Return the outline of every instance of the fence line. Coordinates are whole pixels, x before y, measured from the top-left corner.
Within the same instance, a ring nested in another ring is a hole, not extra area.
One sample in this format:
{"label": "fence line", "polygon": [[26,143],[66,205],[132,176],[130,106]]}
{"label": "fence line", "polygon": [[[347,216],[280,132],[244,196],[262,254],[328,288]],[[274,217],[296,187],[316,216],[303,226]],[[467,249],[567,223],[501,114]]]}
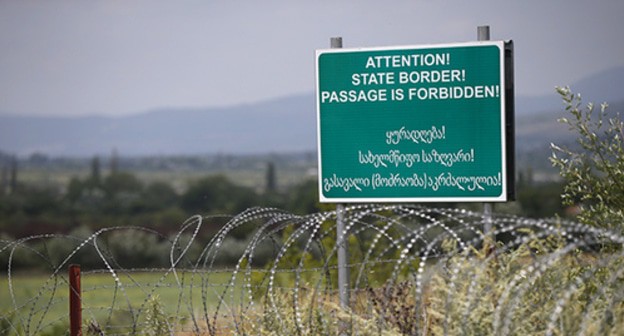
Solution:
{"label": "fence line", "polygon": [[[185,221],[177,233],[165,235],[146,227],[109,227],[82,235],[47,234],[0,241],[0,265],[5,270],[0,289],[0,334],[33,335],[68,331],[68,277],[65,272],[69,264],[81,264],[82,332],[93,335],[160,334],[203,334],[212,335],[256,333],[293,334],[453,334],[457,332],[504,334],[512,330],[531,331],[533,327],[547,333],[564,333],[599,330],[608,332],[624,323],[622,279],[624,272],[622,253],[623,237],[615,232],[559,219],[532,219],[494,214],[492,232],[483,232],[482,214],[464,210],[403,205],[354,205],[344,209],[350,256],[348,267],[351,275],[349,308],[340,307],[337,296],[337,249],[335,233],[336,211],[300,216],[270,208],[253,208],[234,216],[213,236],[204,234],[214,216],[194,216]],[[486,237],[496,237],[496,243],[486,243]]]}

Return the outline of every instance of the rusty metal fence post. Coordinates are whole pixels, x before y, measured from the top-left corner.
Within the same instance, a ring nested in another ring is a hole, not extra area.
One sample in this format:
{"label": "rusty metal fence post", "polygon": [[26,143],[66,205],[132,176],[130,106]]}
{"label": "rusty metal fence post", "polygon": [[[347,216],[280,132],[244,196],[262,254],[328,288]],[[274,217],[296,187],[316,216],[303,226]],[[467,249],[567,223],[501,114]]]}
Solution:
{"label": "rusty metal fence post", "polygon": [[81,276],[80,265],[73,264],[69,266],[69,278],[70,286],[69,290],[70,326],[70,336],[82,336],[82,318],[81,295]]}

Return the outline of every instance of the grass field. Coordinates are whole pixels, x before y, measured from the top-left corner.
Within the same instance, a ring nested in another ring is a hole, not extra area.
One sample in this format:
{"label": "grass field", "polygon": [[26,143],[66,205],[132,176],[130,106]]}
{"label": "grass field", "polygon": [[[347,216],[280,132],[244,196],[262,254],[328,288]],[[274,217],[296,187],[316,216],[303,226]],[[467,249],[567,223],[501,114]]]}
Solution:
{"label": "grass field", "polygon": [[[215,310],[223,291],[231,276],[230,272],[218,273],[178,273],[178,281],[173,273],[160,272],[138,272],[119,274],[117,280],[109,273],[92,273],[86,272],[81,275],[82,292],[83,319],[85,326],[94,323],[111,327],[128,328],[136,323],[141,324],[151,313],[156,305],[163,315],[174,318],[170,322],[182,324],[192,315]],[[9,285],[9,277],[5,274],[0,277],[0,335],[4,334],[1,330],[8,329],[21,334],[55,334],[55,330],[66,328],[69,320],[69,286],[67,276],[61,275],[50,277],[46,275],[15,275],[11,277],[12,295]]]}

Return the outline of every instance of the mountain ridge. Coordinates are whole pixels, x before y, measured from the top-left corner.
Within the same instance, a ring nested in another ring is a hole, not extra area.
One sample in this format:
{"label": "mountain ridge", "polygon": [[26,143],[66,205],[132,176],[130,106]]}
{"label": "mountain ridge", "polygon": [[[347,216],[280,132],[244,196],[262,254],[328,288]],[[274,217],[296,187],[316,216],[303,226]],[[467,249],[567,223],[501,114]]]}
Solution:
{"label": "mountain ridge", "polygon": [[[218,153],[247,154],[308,151],[316,149],[316,105],[314,93],[302,93],[251,104],[244,104],[226,107],[202,108],[163,108],[123,117],[88,116],[84,117],[48,117],[0,115],[0,151],[17,154],[23,156],[38,153],[53,156],[90,156],[107,154],[114,150],[126,156],[171,155],[185,155]],[[618,88],[624,87],[624,66],[597,73],[571,85],[572,91],[579,92],[590,100],[599,99],[610,102],[624,101],[624,96]],[[544,122],[555,124],[563,105],[553,87],[553,94],[529,97],[523,96],[516,97],[516,120],[518,127],[532,127],[525,120],[552,112],[551,122],[548,117],[540,118],[543,130]],[[518,135],[529,134],[535,137],[535,133],[521,129],[516,131]],[[518,138],[519,145],[527,142]]]}

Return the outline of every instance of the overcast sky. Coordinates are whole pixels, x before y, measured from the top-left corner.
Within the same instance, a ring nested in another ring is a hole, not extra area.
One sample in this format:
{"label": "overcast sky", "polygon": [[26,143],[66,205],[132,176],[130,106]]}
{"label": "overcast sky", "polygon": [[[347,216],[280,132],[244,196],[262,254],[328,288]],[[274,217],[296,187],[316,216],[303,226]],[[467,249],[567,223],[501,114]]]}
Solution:
{"label": "overcast sky", "polygon": [[478,25],[490,25],[492,40],[513,39],[515,44],[516,95],[552,94],[554,86],[570,84],[588,75],[617,66],[624,66],[624,0],[594,1],[563,0],[551,1],[371,1],[223,1],[217,0],[179,1],[4,1],[0,2],[0,113],[27,115],[103,115],[120,116],[165,107],[207,107],[249,103],[300,93],[312,93],[314,89],[314,49],[327,48],[331,36],[342,36],[346,47],[431,44],[474,41]]}

